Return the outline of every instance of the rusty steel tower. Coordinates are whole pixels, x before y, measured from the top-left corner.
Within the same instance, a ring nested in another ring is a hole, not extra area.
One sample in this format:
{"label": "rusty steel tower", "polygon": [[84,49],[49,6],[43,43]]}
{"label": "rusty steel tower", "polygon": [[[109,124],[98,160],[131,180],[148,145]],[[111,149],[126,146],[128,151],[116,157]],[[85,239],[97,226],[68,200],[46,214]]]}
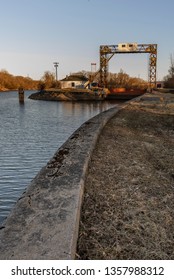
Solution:
{"label": "rusty steel tower", "polygon": [[100,48],[100,71],[99,69],[100,77],[100,82],[101,86],[106,87],[107,87],[108,66],[110,60],[115,54],[134,53],[149,53],[148,81],[150,90],[152,90],[156,85],[156,75],[157,55],[157,44],[147,44],[127,43],[120,43],[122,44],[114,45],[101,45]]}

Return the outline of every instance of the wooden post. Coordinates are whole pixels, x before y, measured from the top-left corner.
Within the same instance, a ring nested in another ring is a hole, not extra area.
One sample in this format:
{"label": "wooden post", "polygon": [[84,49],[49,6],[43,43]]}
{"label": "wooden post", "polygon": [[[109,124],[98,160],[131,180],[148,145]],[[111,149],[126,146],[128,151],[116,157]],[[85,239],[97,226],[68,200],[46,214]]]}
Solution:
{"label": "wooden post", "polygon": [[19,103],[23,104],[24,102],[24,91],[22,87],[19,87],[18,91],[19,99]]}

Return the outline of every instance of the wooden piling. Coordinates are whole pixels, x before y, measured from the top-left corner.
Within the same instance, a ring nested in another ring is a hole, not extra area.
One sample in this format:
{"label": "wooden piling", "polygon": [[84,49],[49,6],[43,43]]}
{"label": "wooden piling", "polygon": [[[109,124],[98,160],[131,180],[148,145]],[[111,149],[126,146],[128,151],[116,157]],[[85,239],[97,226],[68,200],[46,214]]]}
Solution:
{"label": "wooden piling", "polygon": [[23,104],[24,102],[24,90],[21,86],[18,90],[19,102],[19,103]]}

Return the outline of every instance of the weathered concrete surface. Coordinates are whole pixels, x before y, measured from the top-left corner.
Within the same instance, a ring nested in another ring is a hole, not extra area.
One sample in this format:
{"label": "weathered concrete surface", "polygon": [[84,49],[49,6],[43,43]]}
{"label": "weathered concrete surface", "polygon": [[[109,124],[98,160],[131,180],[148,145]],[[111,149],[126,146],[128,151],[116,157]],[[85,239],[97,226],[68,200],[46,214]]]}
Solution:
{"label": "weathered concrete surface", "polygon": [[117,113],[119,107],[115,107],[89,120],[79,128],[55,154],[53,158],[48,163],[38,174],[31,183],[24,193],[19,199],[0,231],[0,259],[74,259],[75,255],[78,232],[80,210],[84,187],[84,181],[90,158],[99,134],[109,119]]}

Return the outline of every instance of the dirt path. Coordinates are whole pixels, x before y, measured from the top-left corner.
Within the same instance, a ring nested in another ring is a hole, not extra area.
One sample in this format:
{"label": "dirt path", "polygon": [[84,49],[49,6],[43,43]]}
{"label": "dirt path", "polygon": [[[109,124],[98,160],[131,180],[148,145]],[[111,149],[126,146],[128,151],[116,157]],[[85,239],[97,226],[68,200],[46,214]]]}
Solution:
{"label": "dirt path", "polygon": [[174,114],[167,113],[163,110],[155,110],[155,106],[137,106],[133,104],[122,110],[112,119],[109,122],[102,132],[92,157],[88,175],[85,184],[85,193],[81,219],[76,259],[174,259]]}

